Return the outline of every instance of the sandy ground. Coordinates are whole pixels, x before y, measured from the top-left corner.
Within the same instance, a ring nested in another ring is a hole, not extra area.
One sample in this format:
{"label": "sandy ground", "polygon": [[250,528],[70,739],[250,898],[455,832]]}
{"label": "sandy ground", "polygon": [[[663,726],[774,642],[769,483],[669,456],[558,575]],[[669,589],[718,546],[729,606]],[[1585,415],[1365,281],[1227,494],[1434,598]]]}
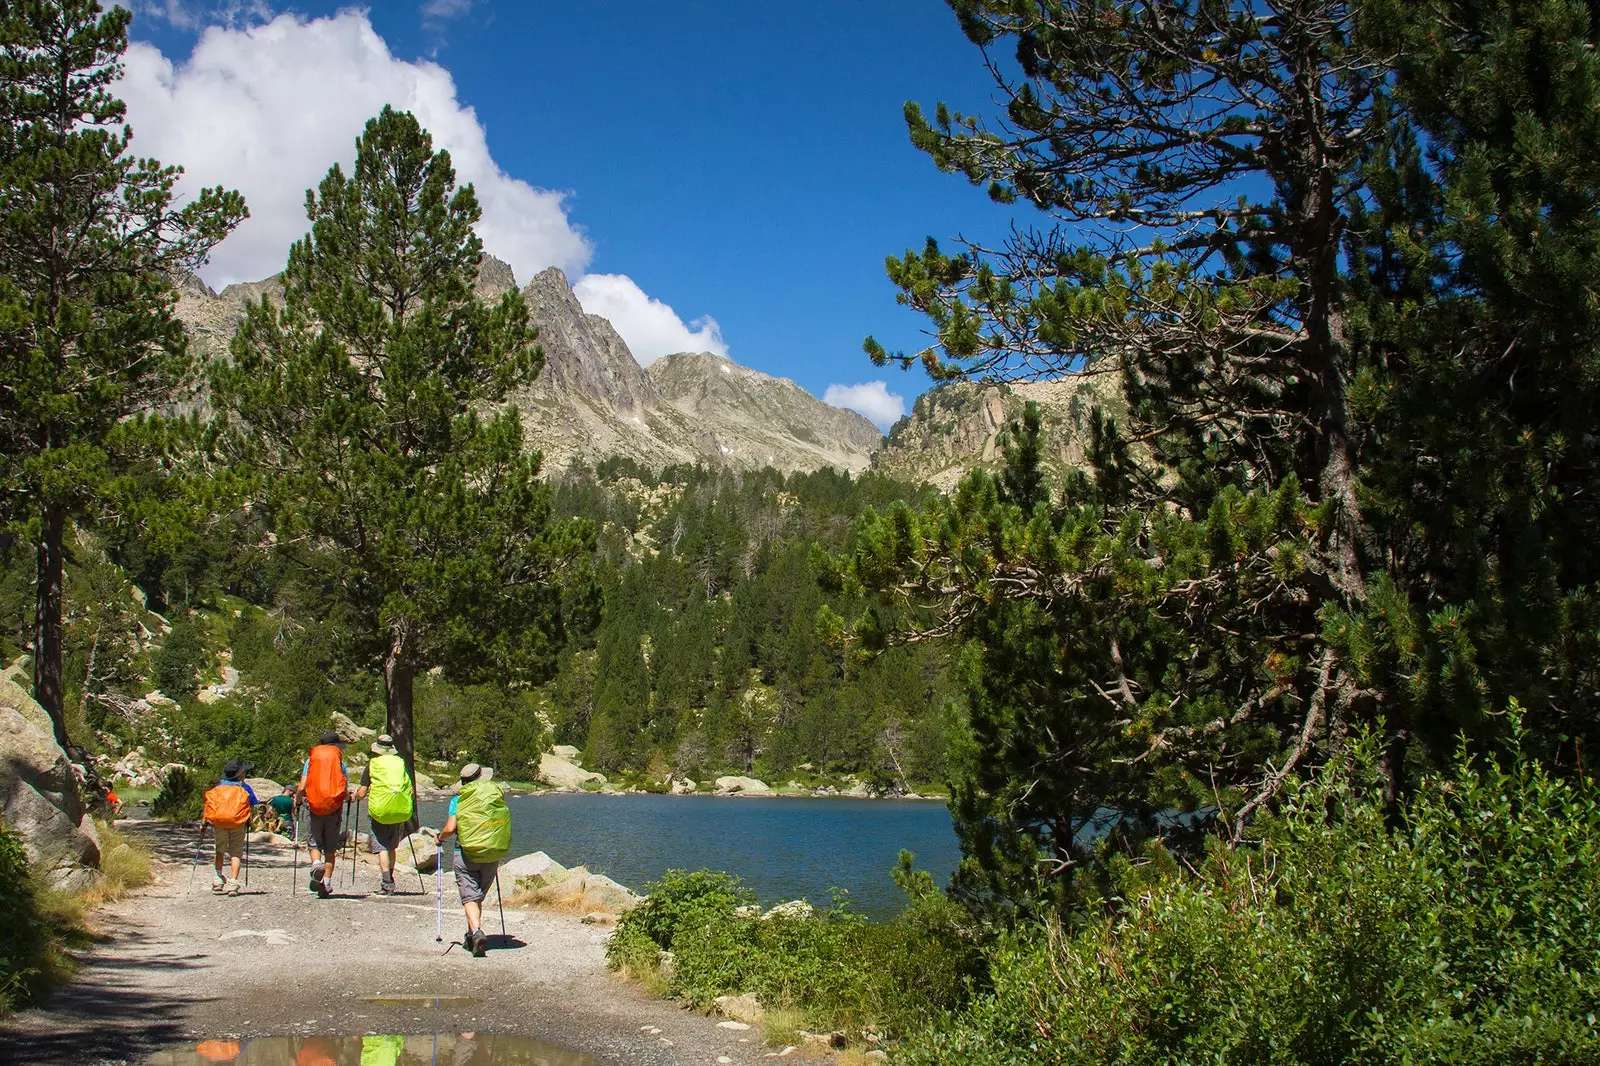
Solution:
{"label": "sandy ground", "polygon": [[[0,1024],[0,1064],[135,1064],[155,1051],[205,1039],[280,1035],[462,1032],[515,1033],[583,1052],[607,1063],[657,1065],[771,1062],[757,1032],[721,1029],[717,1021],[649,996],[604,969],[606,929],[568,916],[506,908],[503,937],[497,911],[489,911],[490,951],[482,960],[447,944],[465,931],[453,884],[445,886],[443,944],[435,942],[433,879],[400,881],[401,896],[378,897],[376,867],[363,863],[351,887],[348,865],[341,863],[336,897],[317,901],[306,893],[304,862],[292,880],[290,850],[253,849],[248,890],[236,899],[210,893],[209,844],[190,885],[195,830],[130,821],[121,827],[148,843],[157,855],[155,885],[98,913],[105,940],[86,954],[80,975],[42,1006]],[[466,997],[434,1006],[430,997]]]}

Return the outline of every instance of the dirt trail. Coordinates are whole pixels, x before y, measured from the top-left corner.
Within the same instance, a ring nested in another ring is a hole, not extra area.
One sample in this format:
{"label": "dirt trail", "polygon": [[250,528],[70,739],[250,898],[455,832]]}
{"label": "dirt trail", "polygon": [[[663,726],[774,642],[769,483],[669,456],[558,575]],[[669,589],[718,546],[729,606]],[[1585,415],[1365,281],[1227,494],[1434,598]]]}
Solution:
{"label": "dirt trail", "polygon": [[[506,937],[500,937],[498,913],[489,910],[490,952],[482,960],[435,942],[433,880],[400,882],[401,896],[376,896],[377,868],[363,862],[351,888],[348,864],[340,863],[337,896],[317,901],[305,892],[303,859],[292,897],[290,850],[253,849],[249,888],[236,899],[209,892],[209,846],[189,886],[195,830],[137,821],[118,826],[147,843],[157,855],[155,885],[101,912],[98,920],[108,937],[86,955],[82,972],[43,1006],[0,1024],[0,1064],[133,1064],[159,1049],[211,1038],[279,1035],[461,1032],[516,1033],[584,1052],[608,1063],[661,1065],[766,1062],[758,1032],[721,1029],[716,1021],[646,995],[604,969],[605,929],[568,916],[506,908]],[[452,884],[444,895],[444,941],[458,940],[465,929]],[[428,1003],[431,997],[466,997],[466,1002]]]}

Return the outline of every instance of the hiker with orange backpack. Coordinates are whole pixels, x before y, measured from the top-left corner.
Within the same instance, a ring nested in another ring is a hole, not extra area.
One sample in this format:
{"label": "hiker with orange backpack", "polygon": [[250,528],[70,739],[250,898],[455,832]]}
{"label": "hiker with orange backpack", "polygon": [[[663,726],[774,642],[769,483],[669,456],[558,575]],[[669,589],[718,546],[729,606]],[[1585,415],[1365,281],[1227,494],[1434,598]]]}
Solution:
{"label": "hiker with orange backpack", "polygon": [[318,745],[312,748],[305,762],[297,796],[309,809],[309,848],[311,860],[309,890],[322,898],[331,897],[335,860],[343,842],[343,811],[350,792],[349,782],[338,735],[332,732],[324,732]]}
{"label": "hiker with orange backpack", "polygon": [[[249,818],[257,801],[253,791],[243,778],[250,768],[241,759],[233,758],[225,764],[223,778],[204,795],[203,820],[213,828],[215,873],[212,888],[213,893],[237,896],[242,888],[239,881]],[[224,863],[231,860],[228,876],[224,874]]]}

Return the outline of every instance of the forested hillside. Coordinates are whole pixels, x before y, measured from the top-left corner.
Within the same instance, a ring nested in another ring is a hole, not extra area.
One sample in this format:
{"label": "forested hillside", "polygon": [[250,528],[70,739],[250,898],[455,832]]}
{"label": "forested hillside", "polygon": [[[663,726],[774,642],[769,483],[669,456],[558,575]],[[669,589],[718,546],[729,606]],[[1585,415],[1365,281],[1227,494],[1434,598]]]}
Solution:
{"label": "forested hillside", "polygon": [[[589,525],[595,532],[592,598],[572,611],[571,641],[522,684],[489,677],[468,685],[438,674],[417,685],[417,760],[478,759],[526,780],[550,742],[583,748],[585,765],[658,789],[675,777],[700,781],[726,773],[884,792],[937,790],[960,718],[947,654],[936,645],[916,646],[863,661],[844,640],[841,620],[859,607],[820,585],[816,554],[848,550],[858,513],[916,497],[916,489],[882,476],[670,467],[656,475],[616,459],[597,469],[573,467],[554,478],[553,508],[558,519]],[[74,741],[110,757],[143,745],[150,761],[208,765],[242,753],[268,773],[285,772],[336,711],[374,729],[384,728],[382,679],[350,658],[356,639],[314,586],[296,579],[259,525],[242,513],[216,525],[214,535],[167,547],[146,536],[79,538],[69,567],[66,666],[69,717]],[[5,550],[4,619],[8,657],[20,653],[30,624],[29,554]],[[219,695],[225,665],[240,672],[237,688]],[[178,702],[175,707],[144,699],[153,689]]]}

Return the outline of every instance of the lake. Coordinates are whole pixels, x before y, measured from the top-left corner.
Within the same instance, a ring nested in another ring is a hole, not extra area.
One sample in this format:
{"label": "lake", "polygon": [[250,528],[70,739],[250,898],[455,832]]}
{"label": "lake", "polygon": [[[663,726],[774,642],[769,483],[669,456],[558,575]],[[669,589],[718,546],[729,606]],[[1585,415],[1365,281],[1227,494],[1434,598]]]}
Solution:
{"label": "lake", "polygon": [[[802,897],[825,908],[834,887],[846,889],[853,908],[877,919],[899,911],[905,899],[888,875],[901,848],[914,852],[918,867],[930,871],[943,884],[960,859],[951,819],[943,802],[641,795],[544,794],[507,796],[513,823],[512,857],[541,850],[565,866],[583,864],[639,891],[669,868],[725,870],[741,877],[766,905]],[[438,826],[444,822],[446,801],[421,803],[423,824]]]}

